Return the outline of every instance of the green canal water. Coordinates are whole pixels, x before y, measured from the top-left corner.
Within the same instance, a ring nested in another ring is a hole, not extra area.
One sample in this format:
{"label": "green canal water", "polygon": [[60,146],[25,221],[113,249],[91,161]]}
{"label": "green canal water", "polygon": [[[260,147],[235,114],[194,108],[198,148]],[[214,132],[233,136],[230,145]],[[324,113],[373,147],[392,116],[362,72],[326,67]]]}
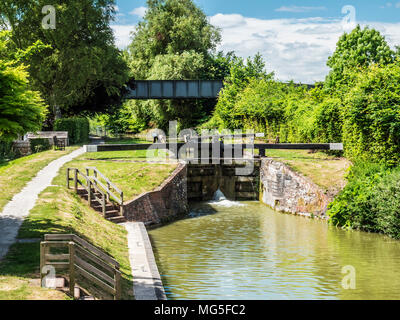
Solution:
{"label": "green canal water", "polygon": [[[400,241],[392,240],[382,235],[344,231],[328,225],[324,222],[292,215],[277,213],[258,202],[237,203],[226,201],[197,205],[192,210],[191,217],[150,231],[159,270],[169,299],[344,299],[400,299]],[[356,272],[355,289],[343,289],[342,280],[346,275],[341,273],[344,266],[353,266]]]}

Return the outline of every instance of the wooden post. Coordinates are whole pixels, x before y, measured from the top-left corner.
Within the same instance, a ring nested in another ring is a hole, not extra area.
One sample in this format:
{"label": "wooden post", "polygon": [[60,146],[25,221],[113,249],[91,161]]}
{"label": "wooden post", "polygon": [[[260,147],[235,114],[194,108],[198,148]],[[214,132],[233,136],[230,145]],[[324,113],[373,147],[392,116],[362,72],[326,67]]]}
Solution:
{"label": "wooden post", "polygon": [[121,197],[120,211],[120,215],[123,216],[124,216],[124,204],[123,193],[122,191],[120,195]]}
{"label": "wooden post", "polygon": [[106,214],[106,200],[105,195],[103,192],[102,199],[102,211],[104,218]]}
{"label": "wooden post", "polygon": [[109,196],[110,188],[110,184],[111,183],[107,182],[107,191],[106,189],[107,193],[107,201],[110,201],[110,194]]}
{"label": "wooden post", "polygon": [[259,149],[259,153],[260,157],[265,157],[265,149]]}
{"label": "wooden post", "polygon": [[116,267],[115,274],[115,278],[114,276],[115,284],[115,288],[116,292],[114,298],[114,300],[120,300],[121,298],[121,273],[119,269],[117,268]]}
{"label": "wooden post", "polygon": [[89,178],[88,178],[87,182],[88,188],[88,198],[89,206],[91,206],[92,196],[91,186],[91,182]]}
{"label": "wooden post", "polygon": [[44,267],[46,262],[45,259],[45,246],[46,246],[45,242],[41,242],[40,245],[40,284],[42,288],[43,286],[43,267]]}
{"label": "wooden post", "polygon": [[69,256],[70,254],[69,261],[70,265],[69,266],[69,286],[70,294],[74,299],[75,277],[75,262],[74,264],[75,251],[74,242],[69,242],[68,247],[69,245]]}
{"label": "wooden post", "polygon": [[70,187],[70,183],[69,185],[70,179],[70,168],[67,168],[67,189],[71,188]]}
{"label": "wooden post", "polygon": [[74,188],[76,192],[78,188],[78,173],[77,169],[74,169]]}

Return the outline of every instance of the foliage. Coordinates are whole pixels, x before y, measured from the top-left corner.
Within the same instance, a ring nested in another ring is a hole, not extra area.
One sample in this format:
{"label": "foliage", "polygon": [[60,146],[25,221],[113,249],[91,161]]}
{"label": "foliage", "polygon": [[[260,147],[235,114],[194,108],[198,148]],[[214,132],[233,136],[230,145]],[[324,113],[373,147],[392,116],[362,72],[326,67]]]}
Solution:
{"label": "foliage", "polygon": [[19,155],[13,148],[13,142],[11,141],[0,140],[0,162],[12,160],[20,156]]}
{"label": "foliage", "polygon": [[336,199],[329,206],[328,215],[332,224],[350,229],[356,229],[366,231],[383,233],[395,238],[400,239],[400,200],[398,196],[400,189],[400,168],[391,169],[379,164],[367,162],[358,162],[352,167],[348,177],[348,183]]}
{"label": "foliage", "polygon": [[397,63],[381,67],[374,65],[370,67],[363,72],[357,74],[357,80],[354,86],[348,93],[344,101],[343,116],[343,140],[347,156],[353,159],[362,158],[367,158],[371,160],[384,163],[392,166],[399,164],[400,158],[400,65]]}
{"label": "foliage", "polygon": [[242,124],[243,117],[232,112],[240,98],[240,94],[248,85],[250,81],[263,80],[270,80],[273,76],[273,74],[267,74],[265,70],[265,63],[259,53],[253,59],[248,58],[246,62],[241,58],[235,56],[230,62],[230,73],[224,81],[224,87],[221,92],[213,116],[208,123],[203,126],[206,128],[240,129]]}
{"label": "foliage", "polygon": [[89,140],[89,129],[90,131],[89,120],[86,118],[65,118],[61,119],[57,119],[54,125],[54,131],[67,131],[68,133],[69,142],[71,145],[85,142]]}
{"label": "foliage", "polygon": [[137,108],[134,108],[135,102],[131,100],[130,101],[126,101],[118,111],[114,113],[103,114],[97,115],[95,119],[97,124],[101,126],[106,127],[112,134],[133,133],[138,133],[142,131],[146,128],[147,123],[146,118],[141,115],[136,113]]}
{"label": "foliage", "polygon": [[[143,20],[138,25],[133,35],[133,39],[125,55],[134,79],[167,80],[184,80],[217,79],[227,72],[226,64],[232,54],[225,58],[221,52],[214,56],[214,51],[221,38],[220,31],[209,23],[206,14],[190,0],[148,0],[147,4],[148,8]],[[197,125],[206,119],[216,105],[213,101],[205,100],[168,100],[134,101],[130,106],[135,114],[142,116],[149,126],[156,126],[162,129],[167,129],[169,120],[178,120],[179,126],[185,128]]]}
{"label": "foliage", "polygon": [[26,71],[26,67],[17,60],[11,58],[8,52],[9,41],[8,32],[0,32],[0,140],[11,140],[30,131],[34,131],[39,130],[46,113],[46,107],[38,92],[29,90],[29,86],[28,75]]}
{"label": "foliage", "polygon": [[35,139],[31,139],[30,141],[30,145],[32,153],[36,153],[48,150],[50,149],[50,144],[48,139],[44,138],[37,138]]}
{"label": "foliage", "polygon": [[187,51],[193,51],[203,55],[207,56],[210,50],[214,50],[221,39],[219,30],[210,24],[204,12],[190,0],[147,0],[148,7],[143,20],[138,25],[133,34],[133,40],[128,49],[130,58],[129,63],[133,76],[137,79],[147,79],[150,71],[155,60],[158,55],[181,54]]}
{"label": "foliage", "polygon": [[335,52],[328,60],[327,65],[332,69],[326,80],[326,86],[330,88],[334,88],[338,89],[342,86],[349,82],[348,73],[346,71],[362,67],[367,67],[373,64],[378,64],[385,65],[393,62],[394,53],[390,48],[385,39],[377,30],[366,27],[363,29],[358,25],[350,34],[344,33],[338,41]]}
{"label": "foliage", "polygon": [[28,47],[38,42],[44,46],[42,50],[23,55],[24,61],[29,66],[28,70],[32,81],[32,87],[40,91],[54,114],[59,109],[66,114],[78,114],[85,110],[99,109],[104,111],[104,106],[113,95],[119,95],[121,89],[128,80],[127,67],[119,52],[114,46],[114,39],[112,30],[109,24],[115,13],[115,0],[61,0],[54,4],[56,11],[56,29],[45,30],[39,26],[44,16],[41,9],[49,3],[44,0],[10,0],[0,2],[0,18],[8,24],[11,29],[11,37],[13,46],[9,49],[15,52],[25,52]]}

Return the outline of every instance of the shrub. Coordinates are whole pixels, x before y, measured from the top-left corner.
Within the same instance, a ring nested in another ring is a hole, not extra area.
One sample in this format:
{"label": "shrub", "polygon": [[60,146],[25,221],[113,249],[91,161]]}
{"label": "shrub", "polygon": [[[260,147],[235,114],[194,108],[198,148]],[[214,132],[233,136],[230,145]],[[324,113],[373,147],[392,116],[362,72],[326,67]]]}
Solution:
{"label": "shrub", "polygon": [[391,169],[383,165],[367,162],[357,162],[351,169],[348,175],[348,184],[330,205],[327,213],[330,219],[330,223],[344,228],[383,233],[400,240],[400,168]]}
{"label": "shrub", "polygon": [[74,144],[83,143],[89,140],[89,133],[90,129],[89,120],[86,118],[67,118],[63,119],[59,119],[55,121],[54,128],[55,131],[68,131],[69,140],[70,144]]}
{"label": "shrub", "polygon": [[50,144],[48,139],[44,138],[36,138],[30,140],[30,145],[32,153],[36,153],[51,149],[50,148]]}
{"label": "shrub", "polygon": [[387,66],[381,67],[374,65],[358,75],[356,83],[353,89],[348,92],[345,99],[345,106],[342,111],[343,125],[343,139],[346,155],[352,159],[363,158],[393,166],[399,164],[400,160],[400,64],[393,64]]}
{"label": "shrub", "polygon": [[13,148],[13,142],[11,141],[1,140],[0,138],[0,162],[3,161],[8,160],[12,160],[20,156],[19,155]]}

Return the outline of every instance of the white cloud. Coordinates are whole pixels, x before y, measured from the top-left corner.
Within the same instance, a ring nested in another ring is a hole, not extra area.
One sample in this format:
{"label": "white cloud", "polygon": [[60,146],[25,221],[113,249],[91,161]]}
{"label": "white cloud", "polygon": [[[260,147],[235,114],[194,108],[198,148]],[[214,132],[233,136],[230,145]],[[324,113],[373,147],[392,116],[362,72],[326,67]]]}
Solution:
{"label": "white cloud", "polygon": [[135,26],[133,25],[110,25],[113,30],[116,41],[116,46],[121,49],[123,49],[127,47],[131,41],[131,32],[135,31]]}
{"label": "white cloud", "polygon": [[327,10],[327,8],[322,6],[316,7],[298,6],[294,6],[283,6],[279,8],[275,9],[275,11],[280,12],[285,12],[300,13],[314,11],[318,11]]}
{"label": "white cloud", "polygon": [[216,14],[216,15],[210,18],[210,22],[215,25],[217,25],[222,28],[238,27],[246,24],[246,19],[242,16],[238,14]]}
{"label": "white cloud", "polygon": [[146,7],[139,7],[137,8],[136,8],[130,12],[131,15],[135,15],[140,17],[140,18],[144,17],[145,14],[147,9]]}
{"label": "white cloud", "polygon": [[[334,51],[338,40],[344,31],[341,19],[308,18],[304,19],[282,19],[266,20],[244,17],[240,15],[227,15],[219,14],[210,18],[211,23],[222,28],[222,43],[218,50],[233,51],[244,58],[255,55],[259,51],[264,57],[269,71],[275,71],[276,77],[284,81],[293,80],[304,83],[313,83],[324,79],[329,70],[326,64],[328,58]],[[391,46],[400,44],[400,23],[381,23],[369,22],[369,26],[377,29],[384,35]],[[360,22],[362,26],[368,25]]]}

